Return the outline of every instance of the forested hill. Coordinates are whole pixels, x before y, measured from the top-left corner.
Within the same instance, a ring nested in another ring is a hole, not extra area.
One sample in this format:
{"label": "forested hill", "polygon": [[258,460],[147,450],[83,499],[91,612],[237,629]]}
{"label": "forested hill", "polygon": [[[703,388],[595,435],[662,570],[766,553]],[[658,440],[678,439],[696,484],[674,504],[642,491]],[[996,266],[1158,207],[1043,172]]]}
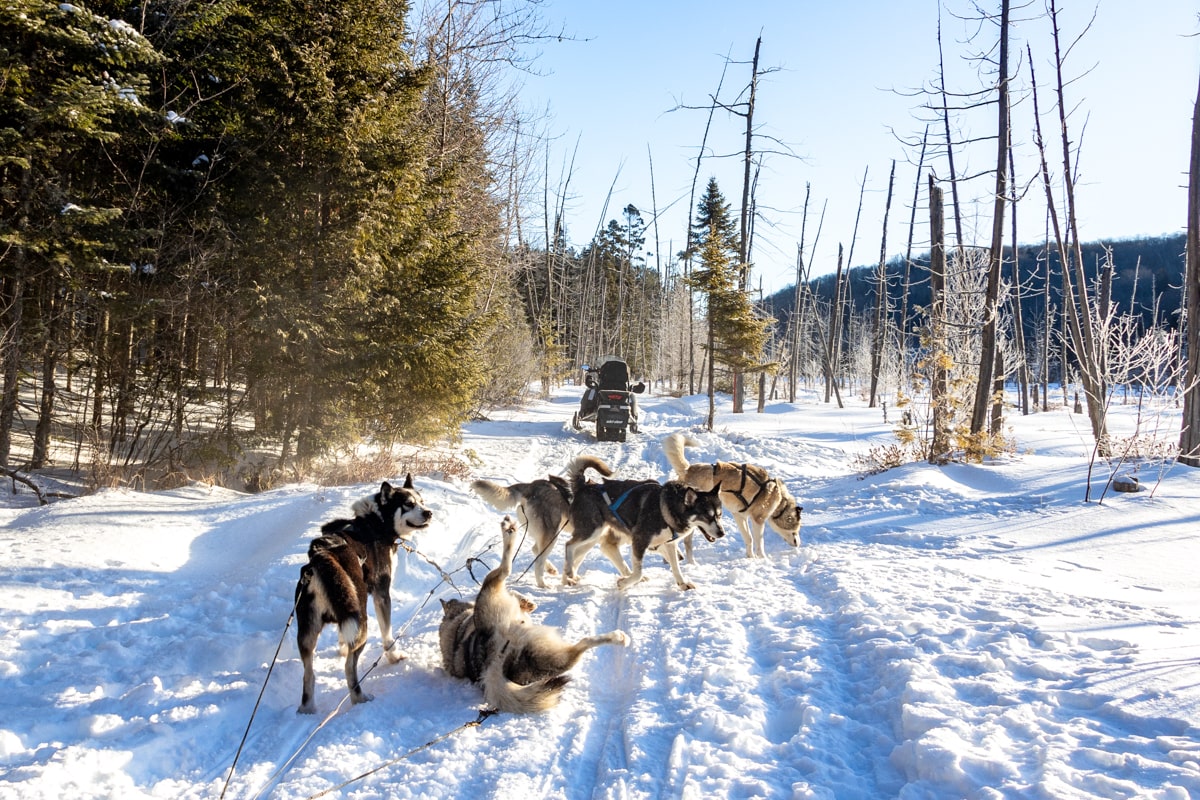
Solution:
{"label": "forested hill", "polygon": [[[1083,244],[1082,251],[1090,280],[1097,280],[1110,252],[1113,266],[1112,299],[1119,312],[1140,314],[1146,327],[1155,324],[1173,328],[1178,326],[1183,293],[1185,234]],[[1049,301],[1055,315],[1061,308],[1061,266],[1056,248],[1038,245],[1019,247],[1015,264],[1020,282],[1014,280],[1014,261],[1011,248],[1005,251],[1004,279],[1011,289],[1019,285],[1024,320],[1028,335],[1044,320],[1047,268],[1050,276]],[[859,266],[849,270],[849,295],[855,313],[863,313],[875,307],[877,266]],[[929,254],[925,252],[913,260],[910,272],[910,288],[907,305],[911,329],[913,309],[926,306],[930,299],[928,279]],[[905,272],[904,259],[894,259],[886,265],[892,319],[898,324],[901,312]],[[766,308],[786,328],[792,313],[796,292],[794,284],[766,298]],[[834,294],[835,274],[827,274],[810,281],[809,286],[821,303],[829,303]]]}

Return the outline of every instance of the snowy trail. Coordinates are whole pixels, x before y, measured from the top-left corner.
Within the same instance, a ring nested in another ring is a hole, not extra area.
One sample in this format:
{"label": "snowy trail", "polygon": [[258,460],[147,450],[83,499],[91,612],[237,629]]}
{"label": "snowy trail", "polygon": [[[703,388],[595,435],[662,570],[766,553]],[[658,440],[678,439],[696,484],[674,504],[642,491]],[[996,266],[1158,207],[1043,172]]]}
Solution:
{"label": "snowy trail", "polygon": [[[515,481],[559,473],[583,451],[601,456],[623,477],[669,477],[660,442],[667,433],[686,429],[699,440],[691,459],[760,462],[783,479],[807,510],[799,551],[768,531],[766,560],[748,560],[729,519],[724,540],[695,542],[696,563],[682,566],[697,590],[680,592],[662,558],[647,559],[646,582],[618,593],[614,568],[595,550],[585,556],[581,585],[535,587],[528,544],[516,558],[517,589],[540,604],[534,617],[574,638],[621,628],[631,636],[630,647],[599,647],[583,657],[559,707],[535,717],[495,716],[425,749],[423,745],[477,718],[483,700],[478,688],[443,674],[437,640],[442,598],[469,596],[498,556],[500,518],[459,480],[417,476],[436,523],[414,540],[421,555],[401,554],[394,590],[394,623],[406,661],[379,664],[363,681],[374,702],[340,709],[304,746],[305,739],[345,695],[335,637],[327,630],[317,650],[317,718],[296,715],[301,668],[289,630],[227,797],[300,799],[380,769],[336,792],[342,798],[494,797],[626,800],[711,797],[870,798],[1186,798],[1200,795],[1200,591],[1193,574],[1200,557],[1200,477],[1171,472],[1156,493],[1081,503],[1087,466],[1061,417],[1041,414],[1026,421],[1030,453],[984,466],[915,464],[860,480],[853,457],[891,434],[875,410],[780,404],[762,415],[721,415],[713,433],[697,429],[705,398],[644,398],[642,433],[624,444],[595,442],[566,423],[578,398],[564,395],[466,426],[460,449],[478,477]],[[213,798],[219,794],[286,621],[307,543],[320,527],[378,484],[331,488],[292,486],[253,496],[196,488],[161,493],[109,492],[44,508],[0,510],[0,798]],[[373,621],[363,669],[382,655]]]}

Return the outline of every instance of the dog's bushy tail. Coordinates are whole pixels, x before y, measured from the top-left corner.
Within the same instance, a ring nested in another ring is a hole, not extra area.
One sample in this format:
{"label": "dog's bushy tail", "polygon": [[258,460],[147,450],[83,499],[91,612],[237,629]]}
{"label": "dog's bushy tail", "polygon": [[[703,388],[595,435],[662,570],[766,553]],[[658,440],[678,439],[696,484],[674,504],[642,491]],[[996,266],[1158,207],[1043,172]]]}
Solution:
{"label": "dog's bushy tail", "polygon": [[587,455],[580,455],[573,459],[568,466],[568,475],[574,493],[578,493],[586,483],[586,472],[589,468],[594,470],[604,477],[610,477],[614,471],[601,459],[595,456]]}
{"label": "dog's bushy tail", "polygon": [[568,675],[558,675],[525,685],[521,685],[508,680],[504,674],[504,659],[496,658],[491,661],[481,680],[486,701],[492,706],[502,711],[521,714],[542,712],[554,707],[559,701],[563,689],[570,680]]}
{"label": "dog's bushy tail", "polygon": [[679,479],[683,479],[690,466],[685,454],[685,448],[691,446],[697,446],[701,443],[681,431],[669,435],[663,440],[662,445],[664,454]]}
{"label": "dog's bushy tail", "polygon": [[511,510],[523,499],[509,487],[486,480],[473,480],[470,486],[471,490],[481,497],[487,504],[498,510]]}

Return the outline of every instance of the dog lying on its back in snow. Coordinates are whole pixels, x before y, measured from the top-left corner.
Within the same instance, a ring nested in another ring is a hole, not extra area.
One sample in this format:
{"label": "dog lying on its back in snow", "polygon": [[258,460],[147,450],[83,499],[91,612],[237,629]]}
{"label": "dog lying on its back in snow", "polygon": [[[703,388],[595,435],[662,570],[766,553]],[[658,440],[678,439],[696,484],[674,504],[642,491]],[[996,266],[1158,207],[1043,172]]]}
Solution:
{"label": "dog lying on its back in snow", "polygon": [[392,663],[403,657],[393,650],[390,592],[399,540],[410,538],[413,531],[427,527],[432,517],[408,473],[403,487],[396,488],[386,481],[375,495],[356,501],[352,506],[353,518],[334,520],[323,525],[321,534],[309,544],[307,564],[303,567],[295,590],[297,637],[304,673],[300,713],[315,713],[313,659],[319,635],[326,624],[338,625],[339,648],[345,656],[345,672],[349,693],[354,704],[372,699],[362,691],[357,675],[358,660],[367,640],[367,598],[373,598],[384,649]]}
{"label": "dog lying on its back in snow", "polygon": [[718,461],[710,464],[689,464],[684,449],[701,443],[683,433],[672,433],[662,441],[664,454],[680,480],[701,491],[719,487],[722,506],[731,513],[746,545],[746,556],[765,558],[764,531],[768,523],[791,547],[798,547],[803,507],[798,504],[781,480],[771,476],[762,466]]}
{"label": "dog lying on its back in snow", "polygon": [[502,711],[524,713],[543,711],[554,706],[569,678],[565,673],[574,666],[587,650],[606,644],[627,645],[629,640],[623,631],[615,631],[569,644],[552,628],[533,623],[529,615],[536,605],[506,587],[519,539],[516,523],[507,515],[501,522],[503,547],[500,565],[487,574],[473,603],[454,599],[442,601],[443,619],[439,627],[439,641],[444,668],[450,675],[480,683],[488,704]]}
{"label": "dog lying on its back in snow", "polygon": [[[725,534],[719,522],[722,511],[717,489],[699,491],[678,481],[661,484],[653,480],[606,480],[596,484],[586,481],[585,473],[588,468],[609,476],[612,470],[599,458],[584,455],[576,458],[570,468],[572,483],[571,527],[574,533],[566,545],[564,584],[578,583],[578,567],[585,553],[597,543],[621,574],[617,587],[624,589],[642,580],[643,559],[648,550],[654,550],[667,558],[678,588],[688,590],[696,587],[684,579],[680,569],[677,541],[689,538],[698,529],[710,542]],[[618,548],[623,541],[631,544],[632,569],[626,566]]]}

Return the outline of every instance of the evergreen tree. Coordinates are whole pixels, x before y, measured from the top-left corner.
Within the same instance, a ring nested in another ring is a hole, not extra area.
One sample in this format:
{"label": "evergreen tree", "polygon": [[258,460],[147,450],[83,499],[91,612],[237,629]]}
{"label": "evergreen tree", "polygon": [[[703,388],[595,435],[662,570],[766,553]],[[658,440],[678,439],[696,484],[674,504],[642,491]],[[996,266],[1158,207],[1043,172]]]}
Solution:
{"label": "evergreen tree", "polygon": [[761,362],[763,349],[767,339],[767,321],[756,314],[747,295],[738,289],[739,270],[736,227],[728,204],[721,193],[715,178],[710,178],[705,194],[699,202],[693,232],[694,257],[698,262],[689,279],[692,285],[702,296],[706,305],[707,347],[709,354],[709,414],[707,424],[711,431],[715,412],[715,363],[719,362],[731,369],[744,372],[765,368]]}
{"label": "evergreen tree", "polygon": [[[117,270],[127,275],[138,254],[131,251],[123,215],[132,198],[111,190],[119,181],[119,165],[99,155],[100,148],[139,135],[139,125],[155,126],[153,115],[139,100],[148,85],[146,71],[160,60],[153,47],[129,24],[90,12],[80,5],[32,0],[8,0],[0,17],[0,204],[0,308],[5,309],[0,341],[3,387],[0,391],[0,463],[8,460],[22,362],[26,348],[36,347],[47,361],[51,387],[54,359],[52,333],[62,311],[61,294],[90,283],[98,290],[110,289]],[[26,302],[39,302],[49,313],[30,325]]]}
{"label": "evergreen tree", "polygon": [[248,320],[254,331],[246,375],[264,432],[282,435],[285,458],[294,454],[304,463],[334,443],[368,431],[387,437],[426,437],[452,430],[469,414],[471,390],[478,385],[479,362],[470,353],[479,317],[472,296],[481,272],[459,223],[461,163],[436,151],[434,133],[421,122],[422,104],[429,73],[411,65],[405,54],[405,4],[388,0],[354,0],[325,6],[279,1],[237,19],[224,66],[240,73],[222,77],[230,83],[224,132],[237,144],[229,149],[237,162],[221,183],[221,206],[242,245],[239,255],[253,282]]}

